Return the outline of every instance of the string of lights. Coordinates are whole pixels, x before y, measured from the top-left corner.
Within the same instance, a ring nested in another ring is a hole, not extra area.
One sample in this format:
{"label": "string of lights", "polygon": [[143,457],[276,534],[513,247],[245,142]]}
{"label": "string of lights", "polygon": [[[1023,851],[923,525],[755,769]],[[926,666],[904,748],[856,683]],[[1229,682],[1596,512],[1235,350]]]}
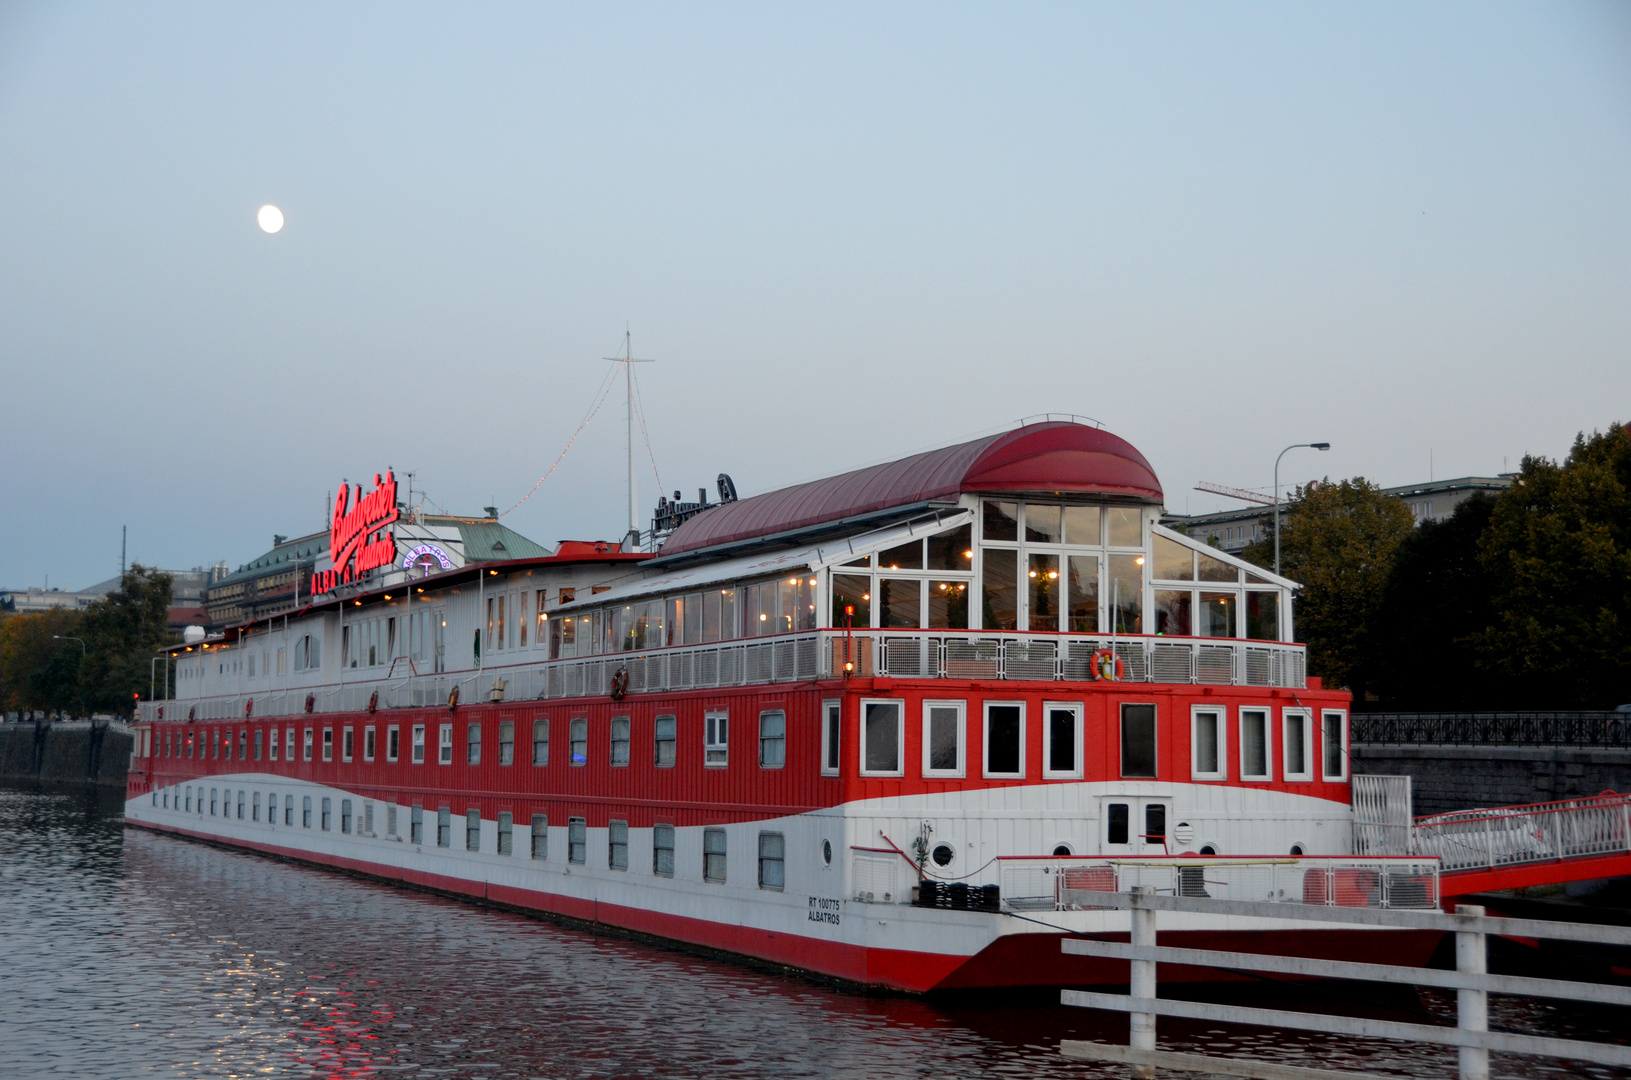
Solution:
{"label": "string of lights", "polygon": [[644,417],[643,403],[638,382],[634,377],[632,365],[627,365],[632,382],[634,393],[637,417],[657,485],[659,496],[664,492],[664,487],[659,474]]}

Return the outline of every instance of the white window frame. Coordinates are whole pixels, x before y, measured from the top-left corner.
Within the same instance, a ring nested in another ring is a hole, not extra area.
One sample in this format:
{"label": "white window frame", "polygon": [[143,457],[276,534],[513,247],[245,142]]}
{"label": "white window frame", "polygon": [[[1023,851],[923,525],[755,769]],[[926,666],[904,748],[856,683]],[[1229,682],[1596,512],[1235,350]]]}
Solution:
{"label": "white window frame", "polygon": [[1314,778],[1314,764],[1313,757],[1316,751],[1312,728],[1312,710],[1305,707],[1282,707],[1281,712],[1283,733],[1286,725],[1296,718],[1302,721],[1304,768],[1294,773],[1285,757],[1289,750],[1290,742],[1282,736],[1282,779],[1287,782],[1312,782]]}
{"label": "white window frame", "polygon": [[[963,778],[966,774],[967,701],[958,699],[926,700],[922,704],[922,775],[926,778]],[[950,770],[936,769],[931,766],[931,709],[948,707],[956,710],[956,766]]]}
{"label": "white window frame", "polygon": [[[1274,725],[1274,710],[1269,705],[1261,706],[1243,706],[1237,709],[1239,733],[1240,777],[1241,781],[1258,782],[1272,782],[1274,775],[1273,767],[1276,743]],[[1263,774],[1255,774],[1248,771],[1245,755],[1247,742],[1244,736],[1244,729],[1248,714],[1260,715],[1263,719],[1264,729],[1264,763],[1267,771]]]}
{"label": "white window frame", "polygon": [[[1191,713],[1191,779],[1210,781],[1227,780],[1227,746],[1228,708],[1226,704],[1192,704]],[[1198,751],[1198,729],[1199,719],[1202,714],[1208,714],[1216,718],[1217,756],[1217,771],[1204,771],[1199,768]]]}
{"label": "white window frame", "polygon": [[[588,717],[582,716],[569,718],[569,736],[568,747],[569,767],[588,767]],[[577,735],[580,724],[583,735],[582,744],[583,749],[582,760],[578,760],[578,756],[575,749],[578,743]]]}
{"label": "white window frame", "polygon": [[[858,775],[865,777],[904,777],[905,751],[904,728],[905,702],[897,698],[862,698],[860,704],[860,729],[858,741]],[[869,705],[889,705],[894,707],[896,712],[897,768],[893,770],[870,770],[866,768],[867,714]]]}
{"label": "white window frame", "polygon": [[302,745],[302,762],[311,762],[313,759],[314,741],[314,729],[310,727],[303,728]]}
{"label": "white window frame", "polygon": [[[760,710],[758,721],[758,759],[759,768],[765,770],[779,770],[785,768],[787,759],[787,715],[785,706]],[[765,758],[766,739],[765,728],[766,718],[773,716],[780,716],[782,725],[782,732],[779,738],[781,745],[781,758],[779,762],[767,764]]]}
{"label": "white window frame", "polygon": [[[988,700],[983,703],[982,714],[982,776],[987,778],[1008,779],[1024,779],[1026,775],[1027,757],[1028,718],[1026,704],[1023,700]],[[990,742],[990,711],[993,706],[1000,707],[1012,706],[1019,708],[1019,771],[1012,773],[991,771],[989,758]]]}
{"label": "white window frame", "polygon": [[414,764],[424,764],[426,755],[426,725],[417,724],[412,726],[410,749],[410,762]]}
{"label": "white window frame", "polygon": [[376,758],[378,748],[376,726],[371,724],[363,726],[363,761],[372,763]]}
{"label": "white window frame", "polygon": [[[820,774],[824,776],[836,776],[841,774],[841,753],[843,717],[841,699],[824,699],[821,704],[822,729],[822,756],[820,762]],[[837,724],[832,726],[829,722],[835,710],[837,714]]]}
{"label": "white window frame", "polygon": [[[1341,782],[1348,780],[1349,748],[1350,733],[1349,728],[1349,714],[1347,710],[1339,709],[1320,709],[1320,755],[1322,779],[1328,782]],[[1341,766],[1339,771],[1333,774],[1325,770],[1326,752],[1325,718],[1330,715],[1340,716],[1342,725],[1342,733],[1339,757]]]}
{"label": "white window frame", "polygon": [[[1085,748],[1083,744],[1085,733],[1085,704],[1081,702],[1057,701],[1044,701],[1042,706],[1043,712],[1043,751],[1042,766],[1044,779],[1081,779],[1084,774]],[[1052,754],[1052,724],[1051,711],[1066,710],[1074,713],[1074,766],[1068,770],[1060,771],[1051,768]]]}
{"label": "white window frame", "polygon": [[[729,767],[729,709],[711,709],[704,712],[704,768],[720,769]],[[722,730],[723,737],[719,737],[720,729],[719,721],[723,721]],[[720,755],[716,761],[712,756],[716,754]]]}
{"label": "white window frame", "polygon": [[340,731],[341,749],[341,762],[350,762],[354,760],[355,748],[355,729],[353,725],[345,725]]}
{"label": "white window frame", "polygon": [[448,766],[453,763],[453,726],[451,722],[439,724],[438,751],[438,765]]}

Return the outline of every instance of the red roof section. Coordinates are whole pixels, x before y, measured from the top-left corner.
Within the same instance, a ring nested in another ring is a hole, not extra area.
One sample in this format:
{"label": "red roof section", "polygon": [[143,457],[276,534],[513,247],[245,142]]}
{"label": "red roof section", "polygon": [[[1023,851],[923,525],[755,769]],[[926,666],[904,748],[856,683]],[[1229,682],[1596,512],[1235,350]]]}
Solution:
{"label": "red roof section", "polygon": [[1163,492],[1150,464],[1132,445],[1105,430],[1065,421],[1030,424],[1004,433],[717,506],[688,519],[663,543],[661,557],[775,534],[930,500],[953,500],[963,492],[1000,493],[1049,492],[1114,496],[1161,503]]}

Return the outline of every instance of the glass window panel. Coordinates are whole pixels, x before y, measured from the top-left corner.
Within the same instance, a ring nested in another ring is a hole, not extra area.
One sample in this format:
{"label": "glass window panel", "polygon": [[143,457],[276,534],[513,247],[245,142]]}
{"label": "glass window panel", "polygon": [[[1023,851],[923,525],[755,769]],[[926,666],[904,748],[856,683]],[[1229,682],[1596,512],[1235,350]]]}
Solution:
{"label": "glass window panel", "polygon": [[701,636],[699,640],[705,642],[714,642],[720,640],[722,609],[722,596],[716,590],[703,594]]}
{"label": "glass window panel", "polygon": [[833,611],[832,626],[841,628],[846,625],[846,607],[853,606],[853,627],[871,627],[871,577],[865,577],[834,574],[833,579]]}
{"label": "glass window panel", "polygon": [[1159,843],[1164,841],[1167,835],[1166,824],[1166,805],[1162,803],[1148,803],[1145,807],[1145,828],[1143,838],[1146,843]]}
{"label": "glass window panel", "polygon": [[1155,596],[1156,634],[1163,635],[1190,636],[1191,632],[1191,611],[1192,595],[1188,590],[1178,591],[1157,590]]}
{"label": "glass window panel", "polygon": [[927,540],[928,568],[932,570],[968,571],[972,569],[973,552],[970,525],[965,526],[932,536]]}
{"label": "glass window panel", "polygon": [[1057,631],[1060,627],[1060,585],[1059,556],[1052,554],[1029,554],[1028,559],[1027,582],[1029,611],[1028,628],[1033,631]]}
{"label": "glass window panel", "polygon": [[1280,639],[1278,611],[1278,593],[1269,591],[1248,591],[1246,595],[1247,615],[1246,636],[1251,639],[1276,641]]}
{"label": "glass window panel", "polygon": [[1025,536],[1027,541],[1034,542],[1055,544],[1063,542],[1061,507],[1035,504],[1027,504],[1024,508]]}
{"label": "glass window panel", "polygon": [[704,860],[703,875],[705,881],[716,883],[726,882],[726,834],[723,829],[709,828],[704,830]]}
{"label": "glass window panel", "polygon": [[1306,726],[1304,715],[1287,712],[1284,717],[1284,734],[1285,772],[1287,777],[1308,773],[1305,739]]}
{"label": "glass window panel", "polygon": [[1215,637],[1233,637],[1235,633],[1235,618],[1238,595],[1233,593],[1201,592],[1200,597],[1200,616],[1198,633],[1202,636]]}
{"label": "glass window panel", "polygon": [[721,640],[730,640],[741,636],[738,613],[738,591],[734,589],[720,590],[720,630]]}
{"label": "glass window panel", "polygon": [[653,828],[653,873],[660,876],[672,877],[674,873],[674,826],[659,824]]}
{"label": "glass window panel", "polygon": [[1115,632],[1136,634],[1143,633],[1143,556],[1127,555],[1110,555],[1108,559],[1109,578],[1108,583]]}
{"label": "glass window panel", "polygon": [[988,549],[983,552],[982,583],[983,627],[990,630],[1017,630],[1017,579],[1018,555],[1017,551]]}
{"label": "glass window panel", "polygon": [[960,710],[954,706],[931,706],[929,710],[929,769],[937,771],[957,771],[961,766],[958,756]]}
{"label": "glass window panel", "polygon": [[1101,531],[1102,509],[1096,506],[1065,506],[1063,510],[1063,518],[1065,542],[1074,545],[1098,546],[1102,543]]}
{"label": "glass window panel", "polygon": [[796,615],[795,631],[805,631],[816,629],[816,601],[818,578],[806,576],[799,579],[795,593]]}
{"label": "glass window panel", "polygon": [[1067,559],[1068,569],[1068,630],[1078,633],[1096,633],[1099,627],[1099,557],[1092,555],[1083,556],[1073,555]]}
{"label": "glass window panel", "polygon": [[1152,577],[1157,580],[1191,581],[1195,579],[1194,566],[1194,551],[1164,536],[1155,536],[1153,545],[1154,563]]}
{"label": "glass window panel", "polygon": [[1222,560],[1204,553],[1196,553],[1199,567],[1198,579],[1202,581],[1209,582],[1236,582],[1238,578],[1238,573],[1235,567]]}
{"label": "glass window panel", "polygon": [[1129,804],[1123,803],[1114,803],[1107,806],[1107,842],[1111,844],[1124,845],[1129,843]]}
{"label": "glass window panel", "polygon": [[1049,770],[1055,772],[1070,772],[1076,770],[1076,714],[1073,709],[1049,709]]}
{"label": "glass window panel", "polygon": [[1322,744],[1324,755],[1323,773],[1326,779],[1341,779],[1345,774],[1344,759],[1345,737],[1344,739],[1345,714],[1339,711],[1325,711],[1322,716]]}
{"label": "glass window panel", "polygon": [[883,569],[923,569],[923,540],[914,540],[879,553],[878,566]]}
{"label": "glass window panel", "polygon": [[760,714],[760,768],[781,768],[785,765],[786,747],[786,720],[784,711],[768,711]]}
{"label": "glass window panel", "polygon": [[965,581],[930,581],[929,586],[929,627],[937,629],[965,629],[969,628],[968,613],[968,593],[969,583]]}
{"label": "glass window panel", "polygon": [[1107,509],[1109,546],[1128,547],[1143,547],[1143,527],[1144,513],[1141,508],[1113,507]]}
{"label": "glass window panel", "polygon": [[1152,704],[1122,704],[1121,709],[1121,776],[1128,778],[1155,778],[1157,774],[1156,763],[1156,707]]}
{"label": "glass window panel", "polygon": [[867,772],[898,773],[901,768],[900,726],[902,705],[898,702],[871,702],[866,705],[864,726],[865,746],[864,765]]}
{"label": "glass window panel", "polygon": [[777,609],[774,621],[777,633],[787,633],[795,630],[795,620],[798,613],[798,590],[803,578],[783,579],[777,583]]}
{"label": "glass window panel", "polygon": [[683,644],[684,599],[680,597],[671,597],[666,599],[666,614],[665,623],[666,637],[663,643],[670,646]]}
{"label": "glass window panel", "polygon": [[986,737],[985,770],[986,774],[1005,774],[1016,775],[1021,772],[1022,753],[1021,736],[1022,718],[1021,707],[1017,705],[988,705],[986,711]]}
{"label": "glass window panel", "polygon": [[1257,574],[1247,570],[1245,577],[1247,583],[1254,584],[1269,584],[1268,579],[1264,578]]}
{"label": "glass window panel", "polygon": [[880,626],[898,628],[915,628],[921,626],[921,605],[924,582],[918,579],[882,578],[879,585]]}
{"label": "glass window panel", "polygon": [[1220,718],[1218,713],[1213,711],[1196,712],[1194,723],[1194,771],[1198,774],[1219,774],[1219,734]]}
{"label": "glass window panel", "polygon": [[983,539],[997,541],[1018,541],[1018,503],[1009,502],[987,501],[983,503]]}
{"label": "glass window panel", "polygon": [[1269,719],[1265,710],[1242,709],[1240,713],[1242,778],[1261,779],[1268,777],[1267,723]]}
{"label": "glass window panel", "polygon": [[675,716],[660,716],[655,719],[654,742],[654,764],[659,767],[671,767],[675,764],[677,741],[676,720]]}
{"label": "glass window panel", "polygon": [[684,628],[683,632],[685,644],[694,644],[702,641],[703,604],[701,594],[692,594],[684,598],[683,619]]}

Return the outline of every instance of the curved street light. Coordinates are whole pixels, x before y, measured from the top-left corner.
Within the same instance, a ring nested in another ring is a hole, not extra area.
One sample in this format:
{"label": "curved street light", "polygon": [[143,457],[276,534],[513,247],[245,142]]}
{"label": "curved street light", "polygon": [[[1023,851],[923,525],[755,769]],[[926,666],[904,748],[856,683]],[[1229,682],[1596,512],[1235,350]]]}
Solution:
{"label": "curved street light", "polygon": [[1330,448],[1328,441],[1302,444],[1293,444],[1282,450],[1276,459],[1274,471],[1274,573],[1280,576],[1280,489],[1278,481],[1278,468],[1285,453],[1297,448],[1310,448],[1327,452]]}

